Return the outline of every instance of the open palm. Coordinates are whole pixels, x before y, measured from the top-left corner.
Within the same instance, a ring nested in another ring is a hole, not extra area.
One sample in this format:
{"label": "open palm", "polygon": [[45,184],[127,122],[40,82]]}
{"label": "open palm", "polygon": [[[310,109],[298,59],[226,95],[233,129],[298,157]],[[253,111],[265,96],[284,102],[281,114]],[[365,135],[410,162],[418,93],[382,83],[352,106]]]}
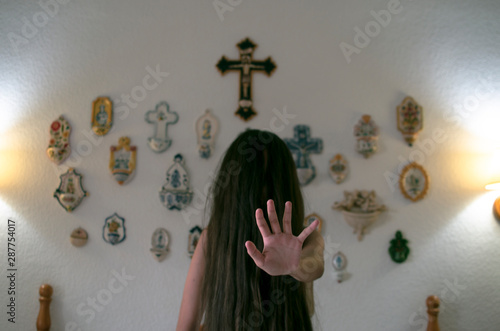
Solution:
{"label": "open palm", "polygon": [[279,275],[289,275],[298,269],[304,240],[315,230],[319,223],[318,219],[314,221],[297,236],[293,236],[291,224],[292,203],[288,201],[285,205],[285,211],[283,217],[283,231],[282,231],[276,212],[273,200],[267,201],[267,207],[271,230],[269,229],[262,210],[257,208],[256,213],[256,219],[257,225],[263,238],[264,246],[261,253],[252,241],[247,241],[245,244],[247,252],[254,261],[256,265],[270,275],[276,276]]}

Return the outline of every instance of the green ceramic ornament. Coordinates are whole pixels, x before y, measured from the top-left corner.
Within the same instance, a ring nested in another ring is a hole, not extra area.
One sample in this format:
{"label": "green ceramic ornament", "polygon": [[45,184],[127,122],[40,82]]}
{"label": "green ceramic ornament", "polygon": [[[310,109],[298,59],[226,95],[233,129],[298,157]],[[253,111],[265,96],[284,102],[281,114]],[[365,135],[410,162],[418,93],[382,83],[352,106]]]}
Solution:
{"label": "green ceramic ornament", "polygon": [[407,247],[408,240],[404,238],[401,232],[402,231],[397,231],[395,235],[395,239],[392,239],[390,243],[389,252],[390,255],[392,260],[397,263],[403,263],[407,258],[410,252],[410,250],[408,246]]}

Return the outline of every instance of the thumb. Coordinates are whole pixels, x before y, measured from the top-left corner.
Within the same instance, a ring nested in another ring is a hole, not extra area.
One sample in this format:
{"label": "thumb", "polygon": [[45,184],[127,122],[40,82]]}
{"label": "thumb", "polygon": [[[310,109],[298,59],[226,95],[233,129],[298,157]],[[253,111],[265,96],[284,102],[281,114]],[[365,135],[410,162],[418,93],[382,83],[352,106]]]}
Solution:
{"label": "thumb", "polygon": [[264,263],[264,257],[260,251],[256,248],[255,244],[251,241],[246,241],[245,246],[249,255],[253,260],[258,267],[261,269]]}

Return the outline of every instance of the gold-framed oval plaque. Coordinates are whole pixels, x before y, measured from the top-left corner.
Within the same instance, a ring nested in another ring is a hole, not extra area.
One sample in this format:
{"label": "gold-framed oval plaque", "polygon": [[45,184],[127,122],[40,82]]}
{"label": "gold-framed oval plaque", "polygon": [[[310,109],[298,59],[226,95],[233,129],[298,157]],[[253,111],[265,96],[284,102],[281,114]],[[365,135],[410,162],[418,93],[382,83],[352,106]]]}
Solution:
{"label": "gold-framed oval plaque", "polygon": [[423,199],[427,192],[429,188],[429,178],[427,173],[424,168],[420,165],[414,162],[412,162],[403,168],[400,175],[399,182],[400,189],[403,195],[408,199],[414,202]]}

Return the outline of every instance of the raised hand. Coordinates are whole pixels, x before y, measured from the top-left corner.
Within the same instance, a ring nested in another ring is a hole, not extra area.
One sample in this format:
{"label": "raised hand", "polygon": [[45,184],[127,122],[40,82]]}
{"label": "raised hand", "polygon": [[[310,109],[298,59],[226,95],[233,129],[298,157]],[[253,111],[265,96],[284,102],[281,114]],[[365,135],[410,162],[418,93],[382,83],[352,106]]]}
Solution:
{"label": "raised hand", "polygon": [[258,250],[253,242],[247,241],[245,244],[247,252],[254,261],[256,265],[270,275],[276,276],[279,275],[288,275],[294,273],[298,269],[304,241],[316,228],[320,222],[316,220],[307,227],[296,237],[292,233],[291,219],[292,213],[292,206],[291,202],[286,202],[283,218],[283,230],[281,229],[275,208],[273,200],[268,200],[267,207],[271,230],[269,228],[261,209],[256,209],[256,219],[257,225],[263,238],[264,245],[262,253]]}

